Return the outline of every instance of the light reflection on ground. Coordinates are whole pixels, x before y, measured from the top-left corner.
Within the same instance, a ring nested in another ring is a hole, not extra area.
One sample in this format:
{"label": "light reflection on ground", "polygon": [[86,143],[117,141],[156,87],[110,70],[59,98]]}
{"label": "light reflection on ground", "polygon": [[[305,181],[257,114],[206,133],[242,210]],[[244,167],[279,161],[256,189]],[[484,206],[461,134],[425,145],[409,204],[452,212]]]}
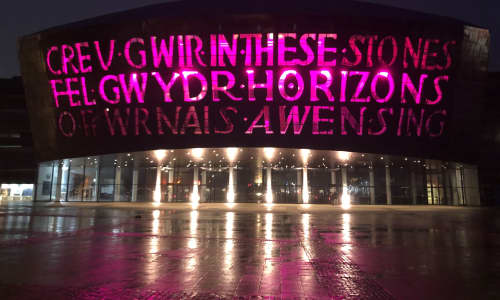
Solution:
{"label": "light reflection on ground", "polygon": [[275,296],[285,298],[412,299],[497,298],[500,269],[500,226],[497,222],[500,212],[490,209],[403,208],[352,210],[311,209],[304,213],[296,210],[265,211],[238,210],[238,204],[233,211],[203,210],[141,209],[66,207],[48,207],[14,204],[0,206],[0,295],[10,295],[1,299],[36,298],[103,298],[126,299],[183,298],[230,298],[234,296]]}

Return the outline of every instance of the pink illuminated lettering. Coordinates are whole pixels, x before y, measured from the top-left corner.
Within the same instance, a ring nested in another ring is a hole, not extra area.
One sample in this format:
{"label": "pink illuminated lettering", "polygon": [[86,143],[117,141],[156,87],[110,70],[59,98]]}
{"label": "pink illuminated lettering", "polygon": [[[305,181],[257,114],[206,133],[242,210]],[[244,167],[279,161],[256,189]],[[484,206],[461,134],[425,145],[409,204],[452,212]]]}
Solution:
{"label": "pink illuminated lettering", "polygon": [[[310,71],[311,80],[310,89],[311,87],[310,94],[310,100],[314,102],[315,101],[319,101],[319,99],[317,93],[317,89],[320,89],[326,96],[329,102],[330,101],[334,101],[334,97],[330,89],[333,80],[333,76],[329,70],[322,70],[320,71]],[[318,83],[318,78],[320,75],[325,78],[327,78],[325,82],[321,84]]]}
{"label": "pink illuminated lettering", "polygon": [[260,34],[259,33],[256,39],[256,66],[262,66],[262,54],[266,53],[267,57],[267,60],[266,65],[269,66],[273,66],[274,46],[274,37],[273,33],[268,33],[267,36],[266,46],[264,48],[262,45],[262,35]]}
{"label": "pink illuminated lettering", "polygon": [[[265,133],[268,134],[273,134],[273,132],[271,128],[270,119],[270,110],[268,105],[265,105],[261,110],[257,116],[252,122],[250,126],[245,132],[245,134],[253,134],[253,130],[257,128],[265,128]],[[263,124],[258,124],[261,120],[262,118]]]}
{"label": "pink illuminated lettering", "polygon": [[163,124],[166,124],[167,126],[170,130],[172,134],[177,135],[178,133],[179,117],[181,109],[181,108],[182,107],[178,106],[176,108],[175,121],[174,125],[173,125],[160,107],[156,107],[157,118],[157,122],[158,134],[160,135],[164,135],[165,133],[163,129]]}
{"label": "pink illuminated lettering", "polygon": [[[278,86],[279,92],[283,99],[287,100],[288,101],[294,101],[300,98],[303,92],[304,88],[304,81],[301,75],[294,70],[287,70],[282,73],[279,79]],[[285,88],[285,83],[286,79],[289,75],[294,77],[297,82],[296,91],[297,89],[296,94],[291,96],[287,94],[287,89],[288,87],[288,90],[295,89],[295,84],[291,83]]]}
{"label": "pink illuminated lettering", "polygon": [[279,106],[280,130],[280,134],[285,134],[292,123],[293,123],[293,135],[300,135],[309,114],[311,107],[309,106],[304,106],[304,114],[300,118],[299,107],[295,105],[292,106],[288,115],[286,115],[286,106]]}
{"label": "pink illuminated lettering", "polygon": [[403,66],[405,69],[408,68],[409,64],[407,60],[407,54],[411,57],[414,69],[418,69],[421,52],[422,38],[418,38],[417,52],[415,49],[410,38],[411,37],[405,37],[405,43],[403,55]]}
{"label": "pink illuminated lettering", "polygon": [[140,135],[140,128],[142,127],[147,135],[151,135],[152,133],[150,129],[148,127],[146,123],[148,119],[149,115],[149,111],[145,108],[140,108],[136,107],[135,110],[135,136]]}
{"label": "pink illuminated lettering", "polygon": [[397,133],[397,136],[401,136],[401,134],[403,127],[402,129],[403,123],[403,121],[405,109],[404,107],[401,107],[399,117]]}
{"label": "pink illuminated lettering", "polygon": [[127,129],[129,125],[130,113],[130,108],[125,108],[125,121],[122,115],[120,109],[118,108],[113,109],[113,117],[111,118],[109,114],[109,108],[106,108],[104,111],[105,118],[107,123],[110,135],[113,136],[116,134],[116,124],[118,124],[120,132],[122,136],[127,136]]}
{"label": "pink illuminated lettering", "polygon": [[137,73],[130,73],[128,83],[124,74],[119,74],[118,78],[119,78],[120,85],[125,97],[126,103],[131,103],[132,99],[132,94],[135,94],[138,103],[144,103],[144,96],[146,88],[148,76],[147,72],[140,73],[141,83],[139,83]]}
{"label": "pink illuminated lettering", "polygon": [[227,134],[232,133],[234,129],[234,125],[229,117],[226,113],[229,111],[233,112],[235,114],[239,113],[237,109],[231,106],[227,106],[229,107],[224,107],[219,109],[219,114],[223,119],[225,123],[226,128],[221,130],[216,128],[215,128],[214,132],[217,134]]}
{"label": "pink illuminated lettering", "polygon": [[51,56],[52,52],[57,51],[58,51],[58,47],[56,46],[52,46],[48,51],[46,57],[46,63],[48,68],[51,73],[55,75],[59,75],[61,74],[61,70],[57,70],[52,66],[51,61]]}
{"label": "pink illuminated lettering", "polygon": [[434,105],[438,103],[442,100],[443,96],[442,88],[441,87],[439,83],[441,82],[439,81],[444,81],[448,82],[449,78],[447,75],[442,75],[444,76],[439,76],[434,79],[434,85],[435,91],[437,95],[436,99],[432,100],[430,99],[426,99],[426,104],[429,105]]}
{"label": "pink illuminated lettering", "polygon": [[185,65],[185,53],[184,40],[182,35],[178,35],[177,38],[178,59],[178,63],[179,67],[184,67]]}
{"label": "pink illuminated lettering", "polygon": [[194,134],[198,135],[202,134],[202,130],[201,130],[199,121],[198,116],[196,110],[194,106],[189,106],[185,119],[182,125],[180,130],[180,134],[183,135],[186,133],[186,129],[189,128],[194,128]]}
{"label": "pink illuminated lettering", "polygon": [[106,83],[109,81],[114,81],[112,82],[118,83],[118,77],[115,75],[105,75],[101,80],[99,86],[99,94],[102,99],[107,102],[111,104],[115,104],[119,103],[120,99],[120,91],[119,86],[115,85],[111,88],[114,94],[114,98],[110,98],[106,93],[105,88]]}
{"label": "pink illuminated lettering", "polygon": [[359,76],[361,77],[354,94],[350,101],[353,102],[369,102],[370,100],[370,96],[363,98],[361,96],[362,93],[370,74],[369,72],[356,71],[353,71],[349,72],[349,77],[354,76]]}
{"label": "pink illuminated lettering", "polygon": [[420,117],[418,121],[417,122],[417,117],[414,112],[412,108],[409,108],[408,111],[407,126],[406,130],[407,132],[407,136],[411,136],[412,134],[411,130],[410,129],[412,123],[416,128],[416,136],[421,136],[424,115],[424,111],[423,107],[420,111]]}
{"label": "pink illuminated lettering", "polygon": [[297,65],[301,62],[300,61],[299,59],[295,59],[287,60],[287,53],[294,54],[296,53],[296,47],[287,47],[285,44],[287,38],[291,39],[296,40],[296,33],[281,33],[279,34],[278,35],[278,65],[281,66],[290,66]]}
{"label": "pink illuminated lettering", "polygon": [[[243,100],[241,99],[243,98],[234,96],[229,90],[235,85],[235,79],[234,75],[230,72],[226,71],[213,71],[211,75],[212,85],[212,98],[214,102],[216,102],[220,101],[219,92],[221,92],[230,98],[232,100],[239,101]],[[221,86],[219,86],[219,76],[225,76],[227,80],[228,84]]]}
{"label": "pink illuminated lettering", "polygon": [[437,68],[437,65],[433,64],[433,62],[437,56],[437,52],[435,52],[431,50],[432,44],[438,44],[440,40],[436,39],[426,39],[424,45],[423,56],[421,66],[422,70],[427,70],[431,71]]}
{"label": "pink illuminated lettering", "polygon": [[245,41],[245,50],[241,50],[244,51],[245,56],[244,65],[247,66],[252,66],[252,40],[254,38],[258,38],[258,36],[263,36],[260,34],[241,34],[239,38]]}
{"label": "pink illuminated lettering", "polygon": [[171,93],[171,89],[176,80],[176,79],[180,77],[179,73],[174,72],[168,83],[166,83],[158,72],[152,72],[151,74],[157,81],[163,92],[164,96],[164,102],[172,102]]}
{"label": "pink illuminated lettering", "polygon": [[307,41],[309,39],[315,40],[316,38],[316,34],[304,34],[300,37],[300,41],[299,42],[302,49],[306,55],[306,56],[305,60],[300,62],[300,65],[304,66],[308,65],[312,63],[314,59],[314,53]]}
{"label": "pink illuminated lettering", "polygon": [[[384,103],[390,100],[393,95],[395,88],[394,80],[392,76],[389,72],[385,71],[381,71],[376,74],[372,80],[371,85],[371,93],[376,102],[380,103]],[[380,78],[385,78],[389,86],[387,93],[384,97],[379,96],[377,92],[377,85]]]}
{"label": "pink illuminated lettering", "polygon": [[105,71],[109,71],[108,70],[111,65],[113,58],[114,54],[114,50],[116,41],[114,40],[110,40],[110,44],[108,56],[107,61],[105,62],[102,54],[99,41],[94,41],[94,43],[96,51],[100,64],[101,68]]}
{"label": "pink illuminated lettering", "polygon": [[68,67],[68,63],[71,68],[73,72],[73,73],[77,74],[79,73],[78,69],[72,62],[73,59],[75,55],[74,56],[74,51],[72,47],[68,45],[64,44],[61,49],[62,54],[61,58],[62,68],[64,74],[68,74],[69,72]]}
{"label": "pink illuminated lettering", "polygon": [[402,80],[401,99],[402,103],[407,103],[406,95],[405,91],[408,90],[412,96],[415,101],[416,104],[420,104],[425,79],[429,76],[426,74],[422,74],[420,75],[418,91],[417,91],[415,86],[411,80],[411,79],[407,73],[403,73]]}
{"label": "pink illuminated lettering", "polygon": [[377,117],[378,121],[380,124],[380,129],[377,131],[373,131],[372,128],[368,128],[368,135],[374,135],[376,136],[381,135],[387,131],[388,127],[387,122],[384,117],[384,112],[386,112],[390,115],[393,115],[394,111],[393,112],[393,108],[380,108],[377,112]]}
{"label": "pink illuminated lettering", "polygon": [[210,55],[211,53],[210,60],[210,66],[215,67],[213,66],[217,66],[217,36],[214,34],[210,34]]}
{"label": "pink illuminated lettering", "polygon": [[95,99],[94,99],[90,101],[89,102],[88,95],[85,77],[81,77],[80,80],[81,83],[82,97],[84,101],[84,105],[89,106],[96,105]]}
{"label": "pink illuminated lettering", "polygon": [[[96,123],[96,118],[94,117],[90,119],[90,125],[88,122],[87,115],[93,116],[94,112],[95,111],[88,109],[84,109],[80,111],[80,113],[82,122],[82,126],[84,131],[84,135],[87,136],[96,136],[96,128],[97,124]],[[91,132],[88,131],[91,129]]]}
{"label": "pink illuminated lettering", "polygon": [[320,127],[322,123],[324,123],[333,124],[334,120],[334,118],[322,118],[320,114],[321,114],[321,111],[326,110],[330,112],[334,112],[334,107],[332,106],[313,106],[313,111],[312,130],[312,134],[315,135],[332,135],[333,133],[333,129],[324,130],[320,130]]}
{"label": "pink illuminated lettering", "polygon": [[90,65],[85,66],[85,63],[90,61],[92,59],[91,58],[90,54],[83,55],[82,50],[82,48],[88,48],[89,46],[87,42],[82,42],[84,43],[76,43],[75,46],[77,53],[79,68],[82,73],[87,73],[92,72],[92,66]]}
{"label": "pink illuminated lettering", "polygon": [[157,37],[152,35],[151,39],[151,46],[153,61],[153,66],[158,69],[162,61],[168,68],[172,67],[172,63],[174,44],[174,35],[170,35],[168,41],[168,47],[167,47],[165,39],[160,40],[159,50],[158,48]]}
{"label": "pink illuminated lettering", "polygon": [[203,108],[204,116],[204,134],[208,135],[209,133],[210,135],[209,118],[209,107],[205,105]]}
{"label": "pink illuminated lettering", "polygon": [[198,65],[205,67],[207,65],[202,61],[200,53],[202,50],[203,43],[200,37],[196,35],[187,35],[186,38],[186,50],[189,55],[187,55],[187,61],[186,63],[188,67],[192,67],[193,65],[193,59],[192,52],[193,54],[192,45],[192,41],[194,41],[196,45],[194,51],[194,56],[196,60]]}
{"label": "pink illuminated lettering", "polygon": [[[207,92],[207,81],[205,77],[200,73],[197,71],[183,71],[182,74],[182,80],[184,92],[184,101],[189,102],[199,101],[201,100],[206,96]],[[201,89],[198,95],[190,97],[190,91],[189,78],[191,77],[195,78],[200,82],[201,86]]]}
{"label": "pink illuminated lettering", "polygon": [[368,36],[368,40],[367,55],[366,54],[367,59],[366,66],[369,67],[373,67],[373,54],[374,42],[379,39],[377,35],[372,35],[374,36]]}
{"label": "pink illuminated lettering", "polygon": [[429,136],[432,137],[438,137],[442,135],[444,130],[445,122],[444,120],[440,120],[439,123],[439,130],[437,133],[431,132],[431,123],[435,117],[440,117],[445,118],[447,115],[446,110],[438,110],[429,115],[426,122],[426,130]]}
{"label": "pink illuminated lettering", "polygon": [[329,34],[319,34],[318,37],[318,61],[317,65],[320,66],[336,66],[336,59],[333,59],[329,61],[326,60],[325,56],[327,53],[336,54],[338,48],[334,47],[326,47],[326,39],[332,39],[336,40],[337,38],[337,34],[327,33]]}
{"label": "pink illuminated lettering", "polygon": [[[59,131],[66,137],[71,137],[74,135],[76,128],[76,122],[73,116],[70,112],[64,111],[59,115],[58,123],[59,129]],[[69,131],[65,131],[63,124],[64,120],[65,117],[70,119],[71,124],[71,128]]]}
{"label": "pink illuminated lettering", "polygon": [[[85,109],[80,111],[81,118],[82,122],[82,126],[84,130],[84,135],[87,136],[96,136],[96,122],[95,124],[96,119],[95,117],[90,119],[90,126],[87,119],[87,115],[93,115],[94,111],[92,110],[85,110]],[[91,129],[91,132],[88,131]]]}
{"label": "pink illuminated lettering", "polygon": [[258,88],[265,88],[267,92],[266,95],[266,101],[273,101],[273,71],[271,70],[267,70],[265,71],[266,77],[266,82],[264,83],[255,83],[255,71],[250,69],[246,71],[248,78],[248,100],[250,101],[254,101],[256,100],[254,91]]}
{"label": "pink illuminated lettering", "polygon": [[49,81],[50,83],[53,97],[56,107],[59,107],[59,97],[62,96],[67,96],[71,107],[77,106],[81,105],[80,101],[74,101],[74,96],[80,95],[80,94],[79,90],[76,90],[72,88],[71,84],[79,81],[78,78],[65,78],[64,83],[65,83],[65,90],[63,91],[58,91],[57,88],[56,84],[62,84],[63,82],[62,80],[51,80]]}
{"label": "pink illuminated lettering", "polygon": [[341,133],[342,135],[346,135],[348,134],[346,129],[345,128],[345,123],[346,119],[347,121],[353,130],[354,129],[355,133],[359,136],[363,135],[364,114],[367,108],[365,107],[361,107],[360,110],[360,117],[359,121],[353,116],[347,107],[343,106],[341,108]]}
{"label": "pink illuminated lettering", "polygon": [[346,92],[348,75],[348,71],[343,70],[342,72],[341,70],[341,81],[340,98],[340,102],[346,102]]}
{"label": "pink illuminated lettering", "polygon": [[[397,41],[396,40],[393,36],[385,36],[380,42],[378,46],[377,52],[378,60],[379,62],[384,64],[388,66],[391,66],[396,60],[398,53]],[[384,60],[384,46],[386,42],[386,41],[390,41],[392,45],[392,52],[391,50],[392,55],[389,61]]]}
{"label": "pink illuminated lettering", "polygon": [[144,46],[144,40],[141,38],[132,38],[126,42],[124,50],[125,58],[129,66],[131,66],[137,69],[141,69],[145,67],[146,65],[146,55],[145,50],[141,49],[137,52],[140,58],[140,62],[136,63],[132,60],[130,53],[130,49],[132,48],[132,44],[139,44],[143,46]]}
{"label": "pink illuminated lettering", "polygon": [[452,64],[452,59],[449,47],[451,46],[449,45],[455,45],[456,43],[456,41],[447,41],[443,46],[443,54],[445,55],[446,59],[446,64],[442,67],[439,66],[438,69],[443,70],[447,70]]}
{"label": "pink illuminated lettering", "polygon": [[353,52],[354,59],[353,61],[349,60],[348,56],[346,54],[342,59],[342,65],[349,67],[357,66],[361,62],[363,55],[359,47],[356,43],[358,41],[362,42],[360,43],[365,43],[366,38],[364,36],[360,35],[354,35],[349,38],[349,46],[350,48]]}
{"label": "pink illuminated lettering", "polygon": [[232,66],[236,66],[237,50],[238,38],[238,34],[233,34],[232,37],[232,44],[230,47],[228,42],[223,34],[219,34],[218,37],[218,65],[221,66],[226,66],[224,59],[226,56]]}

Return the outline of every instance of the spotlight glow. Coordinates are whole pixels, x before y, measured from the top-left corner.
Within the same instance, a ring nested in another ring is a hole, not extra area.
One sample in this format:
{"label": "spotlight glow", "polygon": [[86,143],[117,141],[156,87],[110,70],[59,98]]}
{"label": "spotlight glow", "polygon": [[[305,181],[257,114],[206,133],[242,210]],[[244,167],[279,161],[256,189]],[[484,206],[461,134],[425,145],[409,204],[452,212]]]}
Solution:
{"label": "spotlight glow", "polygon": [[344,186],[343,191],[343,192],[341,196],[341,205],[342,209],[350,209],[351,207],[351,199],[346,186],[345,188]]}
{"label": "spotlight glow", "polygon": [[191,153],[192,157],[196,160],[201,160],[203,158],[204,150],[203,148],[193,148],[191,151]]}
{"label": "spotlight glow", "polygon": [[273,158],[276,150],[274,149],[276,148],[273,148],[265,147],[263,150],[265,158],[269,161],[271,161]]}
{"label": "spotlight glow", "polygon": [[161,189],[160,184],[157,179],[157,181],[153,196],[153,201],[154,199],[155,204],[159,204],[161,200]]}
{"label": "spotlight glow", "polygon": [[230,148],[226,148],[226,152],[227,158],[231,163],[234,162],[238,153],[239,149],[234,147],[228,147]]}
{"label": "spotlight glow", "polygon": [[194,185],[193,186],[193,190],[190,197],[191,205],[193,209],[196,209],[199,205],[200,197],[198,191],[198,185],[196,184]]}
{"label": "spotlight glow", "polygon": [[273,199],[272,191],[269,187],[266,192],[266,202],[267,206],[268,206],[272,205]]}
{"label": "spotlight glow", "polygon": [[307,165],[308,160],[311,154],[311,151],[308,149],[300,149],[300,154],[302,158],[304,165]]}
{"label": "spotlight glow", "polygon": [[157,158],[158,162],[160,162],[165,158],[167,154],[167,150],[157,149],[159,150],[155,150],[154,153],[155,157]]}
{"label": "spotlight glow", "polygon": [[340,160],[342,161],[346,161],[350,159],[351,154],[350,152],[342,151],[337,151],[337,155]]}

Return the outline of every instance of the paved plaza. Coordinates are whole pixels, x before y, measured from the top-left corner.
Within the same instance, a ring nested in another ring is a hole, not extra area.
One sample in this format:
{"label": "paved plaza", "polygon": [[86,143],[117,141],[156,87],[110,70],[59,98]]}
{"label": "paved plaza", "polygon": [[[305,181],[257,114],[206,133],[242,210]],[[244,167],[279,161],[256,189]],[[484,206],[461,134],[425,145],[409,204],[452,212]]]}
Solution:
{"label": "paved plaza", "polygon": [[0,206],[0,299],[227,299],[237,297],[247,298],[314,299],[500,299],[500,210],[492,208],[373,206],[356,206],[348,210],[326,205],[276,205],[272,207],[256,204],[238,204],[232,207],[221,204],[203,204],[195,210],[188,204],[84,204],[34,204],[30,202],[3,202]]}

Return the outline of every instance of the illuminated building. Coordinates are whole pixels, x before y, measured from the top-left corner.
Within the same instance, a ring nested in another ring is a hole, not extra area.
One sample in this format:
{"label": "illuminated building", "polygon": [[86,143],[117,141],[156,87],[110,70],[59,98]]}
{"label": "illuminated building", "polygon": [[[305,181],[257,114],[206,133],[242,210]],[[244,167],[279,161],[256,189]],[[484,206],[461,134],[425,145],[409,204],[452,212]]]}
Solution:
{"label": "illuminated building", "polygon": [[[486,69],[488,31],[451,19],[363,3],[317,3],[305,12],[284,1],[234,5],[224,0],[202,10],[194,9],[207,4],[197,1],[181,1],[98,18],[47,30],[20,39],[20,57],[39,162],[39,178],[61,188],[56,200],[50,195],[39,195],[37,201],[121,201],[190,202],[196,206],[203,202],[329,203],[478,205],[479,196],[475,151],[478,127],[478,110],[471,109],[471,99],[480,94],[480,84]],[[155,158],[154,150],[168,150],[162,160]],[[282,14],[281,6],[297,11],[291,16]],[[216,13],[222,6],[227,13],[223,16]]]}

